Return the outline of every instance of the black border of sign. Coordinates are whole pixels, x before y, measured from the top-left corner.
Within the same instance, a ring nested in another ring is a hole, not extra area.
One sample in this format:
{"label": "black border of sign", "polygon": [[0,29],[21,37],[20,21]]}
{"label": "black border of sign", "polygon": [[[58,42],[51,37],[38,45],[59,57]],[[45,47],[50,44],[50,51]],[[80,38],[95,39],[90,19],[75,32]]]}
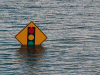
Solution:
{"label": "black border of sign", "polygon": [[24,45],[16,38],[16,36],[22,32],[30,23],[32,23],[43,33],[46,37],[46,39],[41,42],[40,45],[47,39],[47,37],[39,28],[33,21],[29,21],[31,22],[27,24],[17,35],[15,35],[15,38],[22,44],[20,45]]}

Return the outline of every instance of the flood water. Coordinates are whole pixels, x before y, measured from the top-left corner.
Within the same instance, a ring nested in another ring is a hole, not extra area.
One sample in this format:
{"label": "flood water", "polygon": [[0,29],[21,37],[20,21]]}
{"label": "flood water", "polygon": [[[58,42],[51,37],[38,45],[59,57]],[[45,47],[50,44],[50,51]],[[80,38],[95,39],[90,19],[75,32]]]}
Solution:
{"label": "flood water", "polygon": [[[100,75],[100,0],[0,0],[0,75]],[[34,48],[28,48],[25,46],[21,46],[19,42],[14,38],[16,34],[26,26],[30,21],[32,21],[47,35],[48,39],[44,41],[42,45]]]}

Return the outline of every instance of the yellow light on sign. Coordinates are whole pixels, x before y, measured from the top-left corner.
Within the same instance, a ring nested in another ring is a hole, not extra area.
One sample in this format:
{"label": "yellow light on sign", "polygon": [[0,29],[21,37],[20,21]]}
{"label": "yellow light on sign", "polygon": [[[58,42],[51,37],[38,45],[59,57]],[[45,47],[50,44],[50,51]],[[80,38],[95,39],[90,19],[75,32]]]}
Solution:
{"label": "yellow light on sign", "polygon": [[29,40],[33,40],[34,38],[34,36],[33,35],[29,35],[28,39],[29,37]]}

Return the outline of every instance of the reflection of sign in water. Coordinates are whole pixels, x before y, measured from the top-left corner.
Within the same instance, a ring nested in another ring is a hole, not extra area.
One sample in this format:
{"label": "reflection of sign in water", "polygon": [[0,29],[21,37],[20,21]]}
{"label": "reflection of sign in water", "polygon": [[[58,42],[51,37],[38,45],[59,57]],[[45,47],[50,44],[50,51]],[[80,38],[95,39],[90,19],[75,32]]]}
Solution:
{"label": "reflection of sign in water", "polygon": [[[43,56],[43,52],[42,51],[46,49],[42,46],[40,45],[36,46],[34,48],[25,46],[20,46],[22,47],[17,50],[18,54],[22,55],[20,56],[22,57],[18,57],[22,59],[20,61],[26,60],[27,61],[42,61],[41,57]],[[34,62],[33,64],[35,65]],[[42,53],[41,54],[41,52],[42,52]]]}
{"label": "reflection of sign in water", "polygon": [[47,38],[47,36],[37,27],[35,23],[31,21],[31,22],[24,27],[15,37],[21,44],[22,45],[32,45],[33,46],[42,44]]}

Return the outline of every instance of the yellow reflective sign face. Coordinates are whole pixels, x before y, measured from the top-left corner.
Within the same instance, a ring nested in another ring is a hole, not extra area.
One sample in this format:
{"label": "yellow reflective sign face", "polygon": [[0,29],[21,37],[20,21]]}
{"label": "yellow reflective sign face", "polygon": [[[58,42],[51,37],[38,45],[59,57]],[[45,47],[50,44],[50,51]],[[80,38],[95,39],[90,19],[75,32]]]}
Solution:
{"label": "yellow reflective sign face", "polygon": [[[27,38],[29,38],[31,40],[35,38],[35,45],[39,45],[43,43],[47,38],[47,36],[37,27],[35,23],[31,21],[31,22],[24,27],[15,37],[21,44],[22,45],[27,45]],[[28,36],[28,27],[35,27],[35,37],[33,36],[32,35]]]}

